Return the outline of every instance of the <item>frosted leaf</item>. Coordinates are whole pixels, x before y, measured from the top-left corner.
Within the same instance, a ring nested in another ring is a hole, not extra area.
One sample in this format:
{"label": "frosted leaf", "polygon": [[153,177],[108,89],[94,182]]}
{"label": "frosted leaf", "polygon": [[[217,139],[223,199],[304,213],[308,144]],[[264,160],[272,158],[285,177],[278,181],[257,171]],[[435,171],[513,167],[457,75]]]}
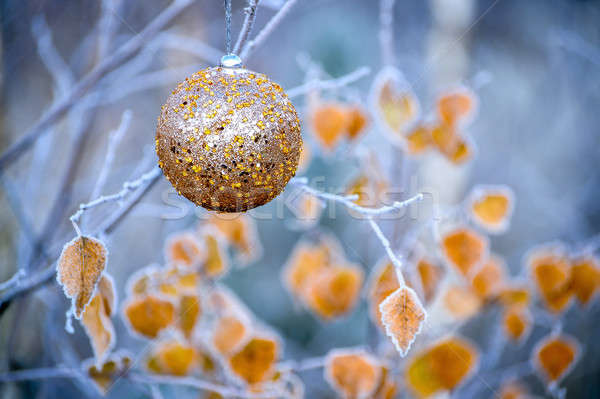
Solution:
{"label": "frosted leaf", "polygon": [[194,348],[188,344],[176,341],[162,341],[155,345],[151,354],[146,360],[146,367],[151,372],[159,374],[166,374],[180,376],[184,376],[190,373],[194,365],[196,357],[196,352]]}
{"label": "frosted leaf", "polygon": [[387,257],[378,262],[378,263],[373,270],[369,278],[367,294],[371,320],[379,327],[384,328],[381,321],[381,314],[379,308],[380,305],[386,298],[400,287],[395,272],[394,266]]}
{"label": "frosted leaf", "polygon": [[573,292],[570,285],[571,277],[571,264],[565,249],[561,244],[547,244],[532,249],[527,255],[525,261],[538,291],[543,300],[545,306],[553,313],[561,313],[565,311],[572,302],[573,296]]}
{"label": "frosted leaf", "polygon": [[597,258],[592,256],[582,256],[572,261],[570,286],[578,300],[583,305],[588,305],[596,297],[600,283],[600,264]]}
{"label": "frosted leaf", "polygon": [[561,380],[571,370],[579,355],[580,351],[579,343],[572,337],[565,335],[557,335],[551,334],[543,339],[537,344],[532,353],[532,363],[537,371],[547,384],[554,384]]}
{"label": "frosted leaf", "polygon": [[379,306],[382,320],[386,333],[392,340],[396,348],[402,357],[406,356],[410,347],[421,330],[426,317],[426,312],[413,289],[406,287],[401,287],[388,296]]}
{"label": "frosted leaf", "polygon": [[84,360],[82,363],[82,368],[87,374],[100,394],[105,395],[109,389],[120,376],[124,375],[132,366],[132,357],[128,352],[120,351],[111,355],[105,360],[99,364],[95,358]]}
{"label": "frosted leaf", "polygon": [[502,318],[503,330],[508,338],[514,341],[523,341],[528,336],[532,326],[532,316],[526,307],[516,306],[512,306],[504,312],[503,319]]}
{"label": "frosted leaf", "polygon": [[478,313],[482,306],[482,300],[468,287],[460,285],[452,285],[447,289],[443,298],[445,308],[456,318],[462,320],[468,319]]}
{"label": "frosted leaf", "polygon": [[110,317],[115,308],[115,297],[114,286],[111,278],[104,274],[98,284],[98,288],[96,293],[84,311],[80,320],[89,339],[92,347],[97,364],[101,364],[115,345],[115,331]]}
{"label": "frosted leaf", "polygon": [[505,271],[506,267],[504,261],[496,255],[491,255],[485,263],[476,271],[471,280],[471,287],[476,294],[483,300],[490,300],[496,297],[504,286]]}
{"label": "frosted leaf", "polygon": [[446,124],[454,125],[460,122],[464,122],[471,119],[476,110],[477,104],[477,99],[474,93],[466,87],[459,87],[440,96],[437,101],[437,111],[439,119]]}
{"label": "frosted leaf", "polygon": [[225,315],[217,320],[216,324],[212,332],[212,343],[219,353],[223,355],[227,355],[237,350],[246,342],[249,337],[250,329],[250,323],[246,318],[241,315]]}
{"label": "frosted leaf", "polygon": [[231,356],[228,361],[229,367],[233,374],[246,383],[250,385],[258,384],[270,378],[275,370],[275,365],[279,355],[280,349],[280,345],[275,339],[266,337],[257,337],[251,339],[238,351]]}
{"label": "frosted leaf", "polygon": [[368,115],[362,107],[358,105],[354,105],[347,108],[346,112],[347,116],[347,120],[346,131],[347,135],[350,140],[356,140],[364,131],[367,126],[368,122]]}
{"label": "frosted leaf", "polygon": [[239,255],[237,260],[244,264],[247,264],[259,258],[262,253],[262,247],[258,239],[258,234],[255,222],[248,214],[242,213],[234,214],[212,214],[209,221],[225,238],[228,243],[235,248]]}
{"label": "frosted leaf", "polygon": [[488,239],[471,228],[465,227],[459,227],[450,231],[443,235],[441,246],[448,263],[456,269],[461,274],[466,277],[470,276],[482,263],[488,256]]}
{"label": "frosted leaf", "polygon": [[175,233],[167,239],[165,247],[165,257],[169,263],[185,266],[199,266],[205,259],[206,255],[206,251],[203,249],[202,244],[192,232]]}
{"label": "frosted leaf", "polygon": [[314,134],[318,142],[326,152],[332,152],[346,132],[346,128],[348,124],[348,117],[345,108],[342,104],[334,103],[318,104],[312,111],[310,116],[313,134]]}
{"label": "frosted leaf", "polygon": [[178,326],[186,338],[190,338],[202,313],[201,302],[199,295],[185,294],[179,298],[178,315]]}
{"label": "frosted leaf", "polygon": [[83,311],[92,298],[96,286],[106,266],[107,258],[107,250],[104,244],[100,241],[94,238],[85,236],[81,236],[74,239],[65,245],[59,258],[57,268],[57,280],[62,287],[66,296],[72,300],[72,308],[74,316],[79,319]]}
{"label": "frosted leaf", "polygon": [[309,292],[306,299],[306,303],[310,310],[320,317],[326,320],[334,319],[350,312],[356,303],[359,297],[363,280],[363,273],[361,269],[353,265],[344,265],[342,266],[331,266],[322,270],[315,278],[310,281]]}
{"label": "frosted leaf", "polygon": [[147,296],[133,299],[126,303],[123,309],[124,318],[133,331],[147,338],[156,338],[161,331],[169,326],[174,322],[175,316],[175,307],[172,302],[165,299],[160,298],[156,296],[149,295]]}
{"label": "frosted leaf", "polygon": [[327,356],[324,372],[326,381],[342,396],[346,398],[364,399],[371,398],[377,388],[381,378],[381,368],[378,362],[371,356],[367,353],[361,350],[351,350],[337,349],[330,352]]}
{"label": "frosted leaf", "polygon": [[473,221],[486,230],[491,233],[502,233],[508,229],[511,216],[514,208],[515,198],[513,191],[508,186],[502,185],[480,185],[473,188],[468,197],[467,206],[467,211]]}

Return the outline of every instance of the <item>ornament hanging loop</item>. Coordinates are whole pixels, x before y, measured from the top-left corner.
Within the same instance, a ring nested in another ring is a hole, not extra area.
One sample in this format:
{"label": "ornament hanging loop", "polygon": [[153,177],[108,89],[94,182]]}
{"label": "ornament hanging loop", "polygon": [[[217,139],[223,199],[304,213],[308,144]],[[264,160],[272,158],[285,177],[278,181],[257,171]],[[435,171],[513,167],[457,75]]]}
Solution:
{"label": "ornament hanging loop", "polygon": [[243,66],[242,61],[240,57],[234,54],[230,53],[230,54],[225,55],[221,58],[220,62],[220,66],[222,67],[229,68],[242,68]]}
{"label": "ornament hanging loop", "polygon": [[231,52],[231,0],[224,0],[225,15],[226,35],[226,54],[221,59],[220,63],[221,67],[232,68],[239,68],[243,67],[241,58]]}

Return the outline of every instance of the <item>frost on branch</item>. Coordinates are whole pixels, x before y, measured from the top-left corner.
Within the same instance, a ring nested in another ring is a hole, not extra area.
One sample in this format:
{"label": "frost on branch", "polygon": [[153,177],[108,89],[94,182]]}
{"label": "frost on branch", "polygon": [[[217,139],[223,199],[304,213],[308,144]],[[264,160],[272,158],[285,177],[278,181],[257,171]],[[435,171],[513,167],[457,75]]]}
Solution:
{"label": "frost on branch", "polygon": [[105,273],[98,284],[96,293],[84,311],[81,318],[81,322],[91,342],[95,358],[97,364],[101,364],[114,346],[115,342],[115,331],[110,317],[114,314],[116,298],[113,279]]}
{"label": "frost on branch", "polygon": [[324,372],[325,378],[329,383],[342,397],[347,398],[362,399],[371,398],[377,389],[382,377],[382,368],[376,360],[369,354],[361,350],[346,350],[338,349],[330,352],[327,357]]}
{"label": "frost on branch", "polygon": [[107,258],[107,250],[103,243],[95,238],[84,236],[80,236],[65,245],[58,261],[57,270],[57,280],[62,287],[66,296],[72,299],[72,312],[76,318],[80,318],[85,308],[92,298],[96,286],[106,266]]}
{"label": "frost on branch", "polygon": [[413,289],[405,286],[399,288],[385,299],[379,306],[381,314],[381,319],[387,334],[391,339],[401,356],[406,356],[411,345],[414,342],[416,335],[420,333],[423,324],[426,317],[426,312]]}

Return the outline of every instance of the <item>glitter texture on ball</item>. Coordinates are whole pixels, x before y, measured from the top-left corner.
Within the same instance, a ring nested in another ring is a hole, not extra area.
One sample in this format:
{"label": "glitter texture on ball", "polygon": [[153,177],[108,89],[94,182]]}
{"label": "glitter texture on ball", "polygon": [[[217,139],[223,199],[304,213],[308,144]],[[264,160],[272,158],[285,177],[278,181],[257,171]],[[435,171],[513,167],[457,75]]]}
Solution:
{"label": "glitter texture on ball", "polygon": [[196,204],[208,209],[223,212],[236,212],[245,211],[269,202],[279,194],[296,171],[302,147],[299,118],[294,107],[281,87],[262,74],[239,68],[213,67],[197,72],[178,85],[164,104],[159,117],[156,138],[156,149],[163,172],[179,193]]}

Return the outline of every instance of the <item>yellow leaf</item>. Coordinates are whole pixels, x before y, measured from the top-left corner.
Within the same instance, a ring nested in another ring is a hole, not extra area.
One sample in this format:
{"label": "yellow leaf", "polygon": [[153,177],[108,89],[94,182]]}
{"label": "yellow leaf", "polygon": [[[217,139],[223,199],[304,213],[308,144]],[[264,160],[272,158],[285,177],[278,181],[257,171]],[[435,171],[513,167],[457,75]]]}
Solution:
{"label": "yellow leaf", "polygon": [[294,249],[291,255],[283,269],[282,277],[285,287],[295,296],[301,298],[305,297],[308,291],[309,283],[319,272],[323,268],[328,267],[331,256],[331,249],[327,244],[321,245],[315,245],[303,242],[299,242]]}
{"label": "yellow leaf", "polygon": [[539,342],[534,349],[533,354],[533,362],[538,372],[548,384],[559,381],[568,373],[573,366],[577,358],[580,351],[579,344],[574,338],[564,335],[550,335]]}
{"label": "yellow leaf", "polygon": [[146,361],[146,365],[149,370],[155,373],[182,376],[188,375],[195,363],[196,357],[195,349],[186,344],[181,343],[177,341],[165,341],[157,344],[151,354]]}
{"label": "yellow leaf", "polygon": [[571,272],[570,261],[564,249],[561,245],[542,245],[531,250],[526,257],[526,263],[539,292],[547,308],[554,313],[560,313],[566,310],[571,303],[573,292],[570,285],[571,277]]}
{"label": "yellow leaf", "polygon": [[415,155],[422,153],[431,147],[433,143],[432,133],[431,129],[427,125],[419,124],[408,133],[406,137],[407,143],[407,147],[409,154]]}
{"label": "yellow leaf", "polygon": [[320,104],[312,111],[311,116],[312,129],[320,145],[327,151],[332,151],[343,136],[346,130],[347,122],[347,115],[344,108],[341,104],[333,103],[329,103],[327,104]]}
{"label": "yellow leaf", "polygon": [[586,305],[594,298],[598,291],[598,287],[600,286],[600,268],[598,260],[594,257],[590,256],[578,258],[572,262],[570,287],[581,304]]}
{"label": "yellow leaf", "polygon": [[468,287],[456,285],[452,285],[447,290],[444,296],[444,305],[455,318],[463,320],[467,319],[475,315],[480,309],[482,305],[481,299]]}
{"label": "yellow leaf", "polygon": [[531,328],[532,322],[532,318],[527,308],[519,306],[513,306],[505,311],[503,317],[503,327],[506,334],[509,338],[515,341],[521,341],[527,337]]}
{"label": "yellow leaf", "polygon": [[225,253],[221,240],[216,231],[211,231],[211,229],[205,229],[201,234],[206,250],[206,258],[203,267],[204,272],[210,277],[218,277],[226,273],[229,267],[229,263]]}
{"label": "yellow leaf", "polygon": [[72,306],[73,312],[76,318],[80,318],[83,311],[92,298],[95,288],[106,266],[107,256],[107,251],[103,243],[95,238],[83,236],[77,237],[65,245],[59,258],[57,268],[57,280],[62,287],[67,297],[72,299]]}
{"label": "yellow leaf", "polygon": [[442,238],[442,249],[449,263],[460,273],[466,277],[470,276],[484,260],[487,256],[488,246],[488,242],[486,237],[467,227],[459,227],[445,234]]}
{"label": "yellow leaf", "polygon": [[101,395],[105,395],[110,387],[112,386],[117,379],[129,370],[132,364],[131,356],[124,352],[116,352],[100,364],[97,364],[96,359],[88,359],[82,362],[82,367],[93,382]]}
{"label": "yellow leaf", "polygon": [[476,98],[473,92],[465,88],[460,88],[458,89],[440,96],[437,102],[437,109],[439,118],[445,123],[454,124],[469,117],[473,112],[476,106]]}
{"label": "yellow leaf", "polygon": [[202,247],[202,243],[198,240],[194,234],[189,232],[182,233],[177,233],[169,237],[166,241],[165,252],[165,256],[168,262],[178,265],[187,266],[191,267],[200,265],[204,260],[206,254]]}
{"label": "yellow leaf", "polygon": [[178,319],[178,326],[186,338],[190,338],[198,320],[199,320],[202,311],[201,306],[200,297],[196,295],[188,294],[180,296],[178,311],[179,318]]}
{"label": "yellow leaf", "polygon": [[347,118],[346,132],[350,140],[355,140],[364,130],[367,124],[368,120],[367,114],[363,108],[359,106],[355,105],[350,107],[346,111],[346,120]]}
{"label": "yellow leaf", "polygon": [[408,387],[419,397],[428,397],[454,389],[468,378],[475,371],[479,357],[478,350],[471,344],[463,339],[456,337],[452,337],[440,341],[419,353],[410,360],[405,370],[405,376]]}
{"label": "yellow leaf", "polygon": [[248,342],[237,352],[229,358],[229,365],[232,372],[238,377],[250,385],[256,384],[264,381],[271,377],[274,371],[275,363],[278,357],[279,349],[279,345],[277,341],[273,339],[264,337],[254,337]]}
{"label": "yellow leaf", "polygon": [[258,258],[262,252],[262,248],[258,239],[258,233],[254,221],[249,215],[242,213],[234,214],[214,214],[210,217],[209,221],[239,253],[241,256],[238,258],[244,263],[248,263]]}
{"label": "yellow leaf", "polygon": [[115,331],[110,317],[115,307],[115,294],[112,279],[105,274],[102,276],[96,293],[84,311],[81,318],[81,323],[91,343],[95,358],[97,363],[101,364],[105,358],[110,352],[114,346],[115,342]]}
{"label": "yellow leaf", "polygon": [[326,320],[332,319],[343,315],[349,312],[355,305],[359,297],[363,279],[363,273],[361,269],[354,266],[347,265],[343,266],[332,266],[324,269],[310,282],[308,298],[306,298],[307,304],[314,313]]}
{"label": "yellow leaf", "polygon": [[127,303],[124,307],[124,316],[133,330],[145,337],[150,338],[156,338],[161,331],[169,326],[174,322],[175,316],[175,306],[169,301],[155,296],[150,295],[140,298],[134,298]]}
{"label": "yellow leaf", "polygon": [[468,204],[469,208],[468,210],[471,217],[478,225],[490,232],[495,233],[499,233],[503,232],[508,228],[510,219],[514,205],[514,195],[512,191],[508,186],[478,186],[474,187],[469,196]]}
{"label": "yellow leaf", "polygon": [[371,398],[378,386],[381,378],[381,368],[376,360],[364,351],[352,350],[343,350],[337,349],[330,352],[327,357],[324,372],[325,378],[334,389],[342,396],[346,398],[364,399]]}
{"label": "yellow leaf", "polygon": [[474,274],[471,281],[471,287],[476,294],[483,300],[489,300],[496,297],[504,286],[505,270],[505,266],[504,261],[497,256],[491,255],[487,260]]}
{"label": "yellow leaf", "polygon": [[382,320],[387,336],[389,336],[402,357],[406,356],[410,347],[421,330],[423,324],[426,317],[426,313],[417,296],[411,288],[407,287],[400,287],[380,304],[380,309]]}

